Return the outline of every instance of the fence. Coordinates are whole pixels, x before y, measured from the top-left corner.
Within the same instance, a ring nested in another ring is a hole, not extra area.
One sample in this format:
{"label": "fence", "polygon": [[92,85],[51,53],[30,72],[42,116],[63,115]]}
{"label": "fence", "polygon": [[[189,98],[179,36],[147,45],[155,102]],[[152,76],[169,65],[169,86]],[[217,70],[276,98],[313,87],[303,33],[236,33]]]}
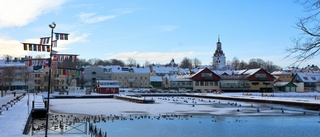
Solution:
{"label": "fence", "polygon": [[91,122],[89,125],[89,133],[91,136],[92,137],[107,137],[107,132],[104,132],[100,129],[102,128],[97,128],[95,124],[94,126]]}

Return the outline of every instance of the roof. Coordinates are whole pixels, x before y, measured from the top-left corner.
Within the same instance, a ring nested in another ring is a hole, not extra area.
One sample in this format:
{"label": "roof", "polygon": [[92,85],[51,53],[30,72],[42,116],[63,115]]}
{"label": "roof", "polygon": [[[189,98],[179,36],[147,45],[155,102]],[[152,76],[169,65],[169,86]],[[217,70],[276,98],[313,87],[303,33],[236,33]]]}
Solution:
{"label": "roof", "polygon": [[152,70],[156,73],[166,73],[164,74],[168,73],[167,74],[173,71],[178,71],[179,69],[179,67],[164,66],[160,65],[156,65],[152,67]]}
{"label": "roof", "polygon": [[285,71],[275,71],[270,74],[272,75],[291,75],[291,72]]}
{"label": "roof", "polygon": [[255,69],[250,69],[240,70],[239,69],[238,74],[245,75],[253,75],[254,74],[262,68],[257,68]]}
{"label": "roof", "polygon": [[17,62],[10,61],[9,63],[6,63],[6,61],[2,59],[2,61],[0,58],[0,67],[13,67],[11,66],[16,67],[24,67],[25,66],[25,62],[21,62],[17,61]]}
{"label": "roof", "polygon": [[141,73],[150,74],[150,68],[148,67],[121,67],[117,66],[119,67],[111,67],[113,73],[134,73],[138,74],[136,73]]}
{"label": "roof", "polygon": [[[273,84],[275,85],[274,86],[278,87],[282,87],[287,85],[288,84],[292,82],[277,82]],[[292,84],[297,87],[293,82]]]}
{"label": "roof", "polygon": [[313,83],[320,82],[320,73],[306,73],[300,72],[295,75],[299,76],[303,83],[304,82],[308,82]]}
{"label": "roof", "polygon": [[150,76],[150,81],[153,82],[162,82],[162,76]]}

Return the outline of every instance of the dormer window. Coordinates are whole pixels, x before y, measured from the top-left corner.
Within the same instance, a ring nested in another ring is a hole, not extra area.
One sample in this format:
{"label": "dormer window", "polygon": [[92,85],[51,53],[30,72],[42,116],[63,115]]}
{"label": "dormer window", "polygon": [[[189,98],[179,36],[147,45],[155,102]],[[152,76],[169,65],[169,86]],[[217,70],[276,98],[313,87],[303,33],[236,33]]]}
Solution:
{"label": "dormer window", "polygon": [[134,70],[135,69],[130,68],[129,71],[130,72],[132,72],[133,74]]}

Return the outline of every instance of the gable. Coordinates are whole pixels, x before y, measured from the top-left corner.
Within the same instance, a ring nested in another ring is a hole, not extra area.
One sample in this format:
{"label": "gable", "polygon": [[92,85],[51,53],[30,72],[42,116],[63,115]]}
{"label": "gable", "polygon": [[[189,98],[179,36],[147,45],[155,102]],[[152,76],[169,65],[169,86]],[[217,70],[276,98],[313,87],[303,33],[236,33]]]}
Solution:
{"label": "gable", "polygon": [[248,80],[253,81],[274,81],[275,79],[275,77],[263,69],[259,69],[259,70],[252,74],[248,77]]}
{"label": "gable", "polygon": [[190,78],[194,81],[217,81],[221,78],[219,76],[207,68],[204,69],[197,73],[193,76]]}

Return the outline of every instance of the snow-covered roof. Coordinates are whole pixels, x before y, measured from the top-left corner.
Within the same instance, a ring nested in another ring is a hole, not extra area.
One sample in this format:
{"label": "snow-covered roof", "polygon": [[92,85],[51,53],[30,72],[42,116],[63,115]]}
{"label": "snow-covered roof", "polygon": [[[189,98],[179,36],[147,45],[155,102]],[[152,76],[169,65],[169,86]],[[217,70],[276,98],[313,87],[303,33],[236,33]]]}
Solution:
{"label": "snow-covered roof", "polygon": [[270,74],[272,75],[287,75],[291,74],[291,72],[285,71],[275,71]]}
{"label": "snow-covered roof", "polygon": [[257,68],[255,69],[247,69],[235,71],[238,73],[236,74],[243,75],[253,75],[254,74],[262,68]]}
{"label": "snow-covered roof", "polygon": [[274,86],[281,87],[286,85],[290,82],[278,82],[274,83]]}
{"label": "snow-covered roof", "polygon": [[8,63],[7,64],[5,60],[1,60],[0,58],[0,67],[24,67],[25,65],[25,63],[23,62],[18,62],[20,61],[15,62],[11,61]]}
{"label": "snow-covered roof", "polygon": [[320,73],[306,73],[300,72],[295,75],[298,75],[300,77],[303,82],[312,82],[310,83],[315,82],[320,82]]}
{"label": "snow-covered roof", "polygon": [[111,67],[112,71],[112,73],[145,73],[150,74],[150,68],[148,67]]}
{"label": "snow-covered roof", "polygon": [[153,82],[162,82],[162,76],[150,76],[150,81]]}
{"label": "snow-covered roof", "polygon": [[179,67],[164,66],[162,65],[156,65],[152,67],[152,68],[155,73],[162,73],[167,74],[173,71],[177,72],[179,69]]}

